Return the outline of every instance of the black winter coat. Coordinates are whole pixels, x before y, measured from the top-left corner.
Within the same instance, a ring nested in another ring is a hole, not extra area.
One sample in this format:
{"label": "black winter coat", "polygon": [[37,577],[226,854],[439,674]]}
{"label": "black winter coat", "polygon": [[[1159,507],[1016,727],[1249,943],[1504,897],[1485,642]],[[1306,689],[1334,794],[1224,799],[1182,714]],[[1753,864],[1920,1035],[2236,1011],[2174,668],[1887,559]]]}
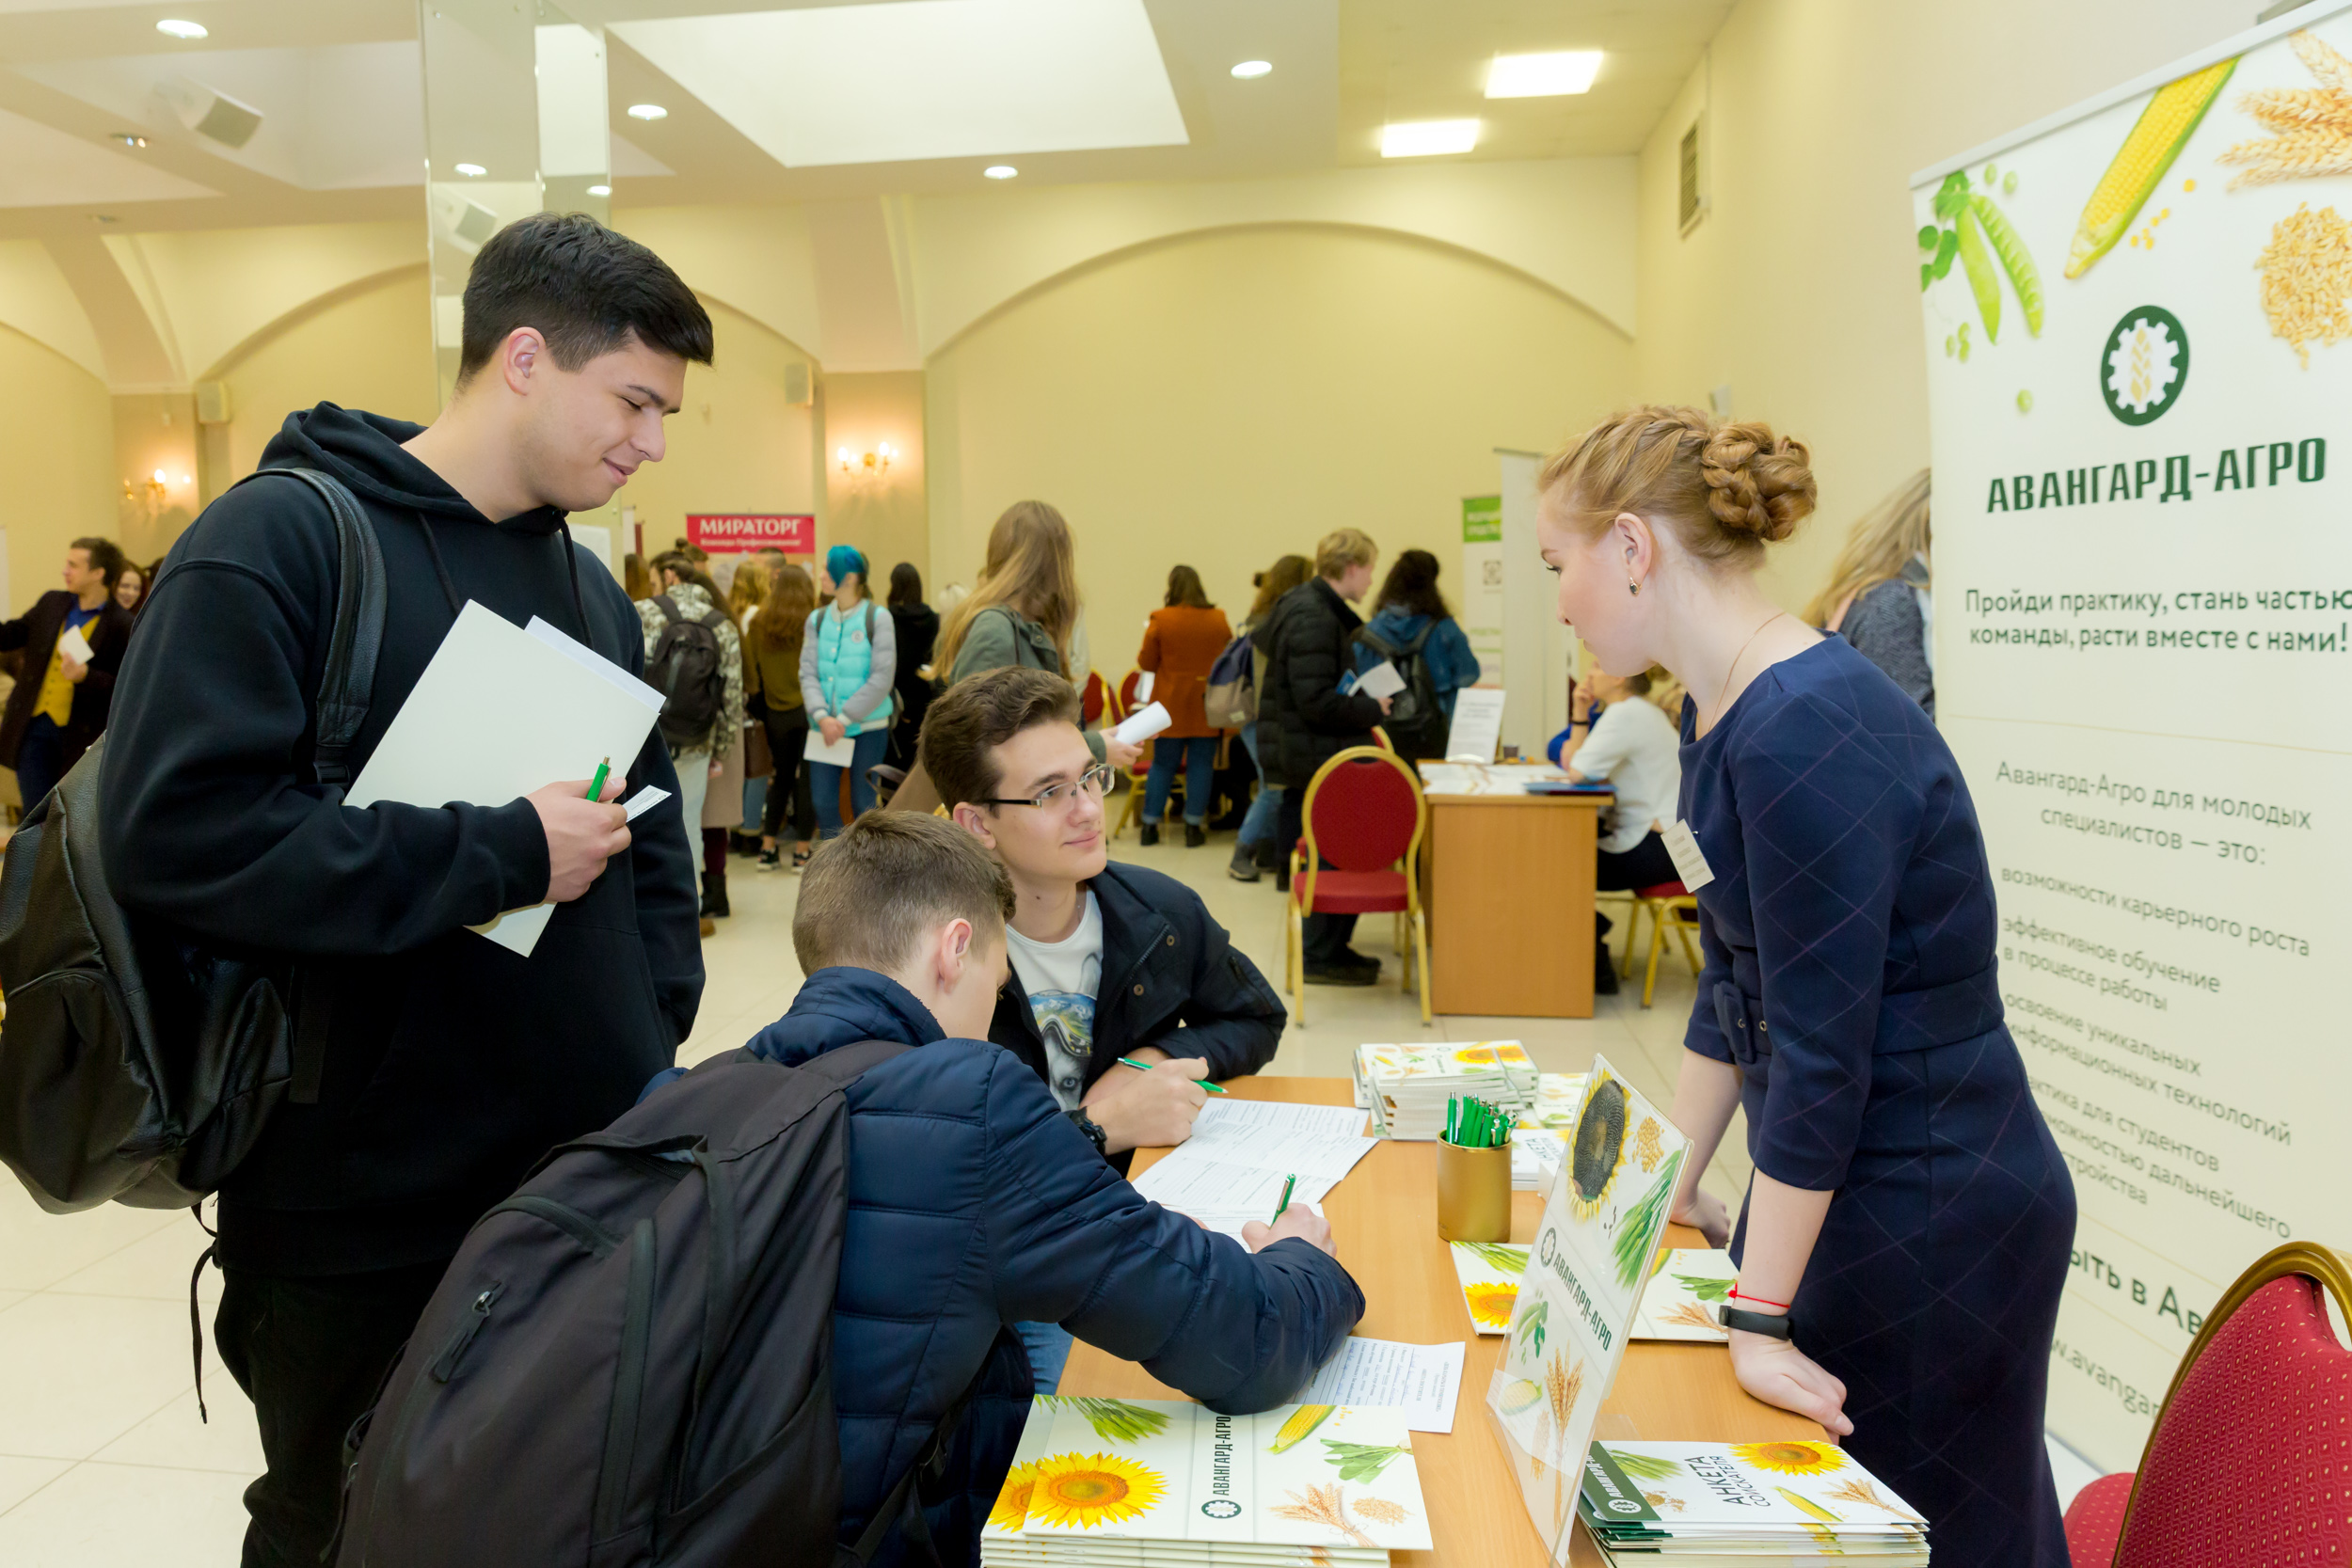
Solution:
{"label": "black winter coat", "polygon": [[[1104,923],[1104,947],[1090,1056],[1082,1090],[1136,1047],[1155,1047],[1174,1057],[1203,1057],[1213,1081],[1256,1073],[1274,1058],[1287,1016],[1284,1005],[1251,961],[1235,948],[1198,895],[1163,873],[1113,862],[1090,881]],[[1000,991],[989,1036],[1043,1077],[1049,1065],[1032,1009],[1016,973]]]}
{"label": "black winter coat", "polygon": [[1382,716],[1377,701],[1360,693],[1341,694],[1338,684],[1354,667],[1350,641],[1364,622],[1326,579],[1316,577],[1283,596],[1250,636],[1268,659],[1260,695],[1259,747],[1266,781],[1283,788],[1305,788],[1320,767],[1342,750],[1375,743],[1371,732]]}

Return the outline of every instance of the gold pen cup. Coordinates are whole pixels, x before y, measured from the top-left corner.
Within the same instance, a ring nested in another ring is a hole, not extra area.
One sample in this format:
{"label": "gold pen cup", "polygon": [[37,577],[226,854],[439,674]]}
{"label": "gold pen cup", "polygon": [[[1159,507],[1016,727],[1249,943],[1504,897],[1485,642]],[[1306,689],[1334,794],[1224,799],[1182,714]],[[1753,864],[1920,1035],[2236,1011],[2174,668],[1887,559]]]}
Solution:
{"label": "gold pen cup", "polygon": [[1513,1196],[1510,1145],[1486,1148],[1460,1147],[1442,1137],[1438,1138],[1437,1188],[1438,1226],[1441,1238],[1449,1242],[1508,1242],[1511,1224]]}

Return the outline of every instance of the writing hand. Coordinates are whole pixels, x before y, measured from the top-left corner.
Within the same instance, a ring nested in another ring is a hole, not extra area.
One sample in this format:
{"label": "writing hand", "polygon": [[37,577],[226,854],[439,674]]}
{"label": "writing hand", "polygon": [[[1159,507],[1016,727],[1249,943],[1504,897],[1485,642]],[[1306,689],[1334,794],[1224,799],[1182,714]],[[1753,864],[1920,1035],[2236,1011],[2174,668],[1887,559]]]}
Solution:
{"label": "writing hand", "polygon": [[1246,1245],[1254,1253],[1276,1241],[1294,1237],[1304,1240],[1336,1259],[1337,1251],[1328,1222],[1306,1204],[1292,1203],[1272,1226],[1253,1220],[1244,1225],[1242,1238]]}
{"label": "writing hand", "polygon": [[627,786],[625,778],[608,777],[603,797],[597,802],[587,800],[587,779],[551,783],[525,797],[538,816],[548,842],[550,879],[545,897],[553,902],[570,902],[584,895],[613,856],[628,848],[632,840],[624,809],[610,802]]}
{"label": "writing hand", "polygon": [[1199,1057],[1164,1061],[1143,1074],[1127,1074],[1125,1084],[1088,1108],[1105,1134],[1105,1153],[1117,1153],[1139,1147],[1162,1147],[1182,1143],[1190,1136],[1194,1119],[1208,1097],[1197,1081],[1206,1076],[1208,1064]]}

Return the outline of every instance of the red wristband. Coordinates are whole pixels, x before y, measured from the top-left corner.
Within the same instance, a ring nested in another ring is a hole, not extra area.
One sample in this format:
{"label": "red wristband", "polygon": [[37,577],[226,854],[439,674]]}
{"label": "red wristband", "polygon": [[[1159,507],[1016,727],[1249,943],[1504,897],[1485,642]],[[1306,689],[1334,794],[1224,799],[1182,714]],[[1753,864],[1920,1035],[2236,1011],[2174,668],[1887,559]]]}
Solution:
{"label": "red wristband", "polygon": [[1789,1304],[1773,1301],[1740,1291],[1736,1285],[1727,1292],[1732,1299],[1756,1303],[1760,1305],[1787,1310]]}

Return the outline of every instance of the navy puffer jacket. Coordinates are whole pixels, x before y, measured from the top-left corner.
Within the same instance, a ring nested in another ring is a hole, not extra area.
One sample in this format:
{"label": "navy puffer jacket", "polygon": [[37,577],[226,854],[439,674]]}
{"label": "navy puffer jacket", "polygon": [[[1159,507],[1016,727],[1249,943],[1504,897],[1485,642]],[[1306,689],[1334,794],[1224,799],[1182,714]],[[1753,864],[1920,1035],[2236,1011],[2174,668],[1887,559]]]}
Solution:
{"label": "navy puffer jacket", "polygon": [[[1006,1471],[1026,1406],[1026,1365],[1006,1323],[1054,1321],[1222,1413],[1253,1413],[1290,1400],[1362,1317],[1362,1292],[1338,1261],[1302,1241],[1283,1240],[1256,1254],[1139,1196],[1061,1114],[1037,1073],[1000,1046],[946,1038],[929,1011],[902,986],[872,971],[832,967],[809,975],[787,1014],[748,1043],[754,1053],[792,1066],[865,1038],[921,1046],[869,1071],[850,1090],[849,1212],[834,1318],[834,1386],[843,1453],[842,1540],[853,1541],[961,1392],[990,1373],[963,1423],[949,1475],[961,1489],[929,1510],[943,1560],[976,1561],[978,1528]],[[904,1560],[895,1535],[875,1562]]]}

